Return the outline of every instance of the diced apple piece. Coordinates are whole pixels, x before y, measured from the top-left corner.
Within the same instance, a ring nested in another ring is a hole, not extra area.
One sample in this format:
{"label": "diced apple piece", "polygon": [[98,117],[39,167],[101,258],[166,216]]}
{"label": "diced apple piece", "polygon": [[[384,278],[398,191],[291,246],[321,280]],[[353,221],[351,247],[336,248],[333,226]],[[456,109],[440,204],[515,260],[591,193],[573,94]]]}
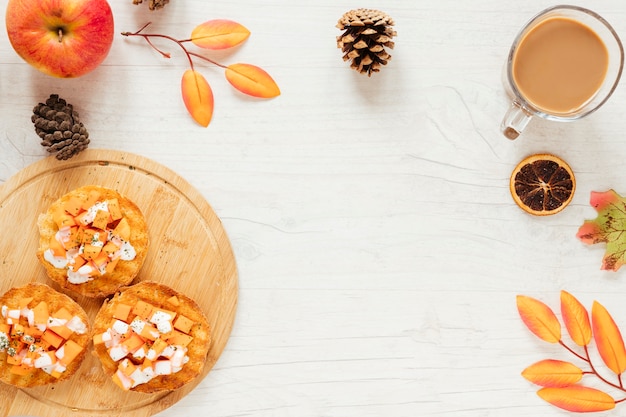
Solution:
{"label": "diced apple piece", "polygon": [[62,364],[66,365],[66,366],[70,364],[84,349],[77,343],[72,340],[67,340],[56,352],[56,356]]}
{"label": "diced apple piece", "polygon": [[[83,228],[82,229],[82,235],[81,244],[91,244],[99,240],[99,231],[95,229],[89,227],[85,227]],[[98,233],[98,238],[95,238],[96,233]]]}
{"label": "diced apple piece", "polygon": [[100,252],[101,252],[102,248],[98,246],[96,246],[89,244],[85,244],[83,250],[83,254],[82,256],[87,260],[91,260],[97,257]]}
{"label": "diced apple piece", "polygon": [[67,250],[77,248],[82,244],[83,232],[81,227],[77,226],[72,226],[70,229],[69,236],[67,242],[64,242],[64,245]]}
{"label": "diced apple piece", "polygon": [[62,326],[50,326],[49,329],[62,338],[67,340],[72,335],[73,331],[63,324]]}
{"label": "diced apple piece", "polygon": [[115,309],[113,313],[113,318],[118,319],[124,321],[128,321],[128,318],[130,313],[132,309],[132,306],[122,303],[118,303],[115,308]]}
{"label": "diced apple piece", "polygon": [[124,241],[129,241],[131,233],[131,230],[130,225],[125,217],[119,221],[119,222],[113,231],[113,235],[117,236]]}
{"label": "diced apple piece", "polygon": [[66,257],[66,250],[62,243],[57,240],[55,236],[51,236],[49,242],[49,247],[55,257],[59,257],[64,258]]}
{"label": "diced apple piece", "polygon": [[144,327],[142,329],[139,335],[145,339],[153,341],[158,337],[159,337],[159,333],[158,329],[151,324],[150,323],[146,323]]}
{"label": "diced apple piece", "polygon": [[175,330],[161,337],[168,343],[172,345],[187,346],[190,344],[194,337],[179,331]]}
{"label": "diced apple piece", "polygon": [[131,388],[133,383],[132,379],[125,375],[124,374],[123,372],[118,370],[115,374],[112,375],[112,379],[115,384],[125,391],[127,391]]}
{"label": "diced apple piece", "polygon": [[149,349],[147,355],[146,354],[147,359],[152,360],[150,361],[155,361],[163,351],[168,345],[169,344],[162,339],[161,338],[157,338]]}
{"label": "diced apple piece", "polygon": [[88,226],[91,222],[91,213],[87,211],[83,211],[75,217],[74,216],[74,221],[76,225],[84,226],[84,227]]}
{"label": "diced apple piece", "polygon": [[181,315],[180,315],[174,320],[173,324],[175,329],[179,330],[184,333],[189,333],[194,324],[194,322],[190,319],[185,316]]}
{"label": "diced apple piece", "polygon": [[33,308],[34,320],[33,320],[35,325],[46,325],[49,317],[49,311],[47,303],[45,301],[41,301]]}
{"label": "diced apple piece", "polygon": [[108,233],[104,231],[98,229],[92,228],[83,228],[83,234],[82,243],[86,245],[91,244],[102,246],[106,243]]}
{"label": "diced apple piece", "polygon": [[42,337],[43,333],[43,331],[38,328],[34,326],[30,326],[25,330],[25,334],[29,335],[36,339],[40,339]]}
{"label": "diced apple piece", "polygon": [[73,195],[64,203],[64,210],[69,214],[74,217],[78,215],[82,210],[82,206],[83,200],[78,197]]}
{"label": "diced apple piece", "polygon": [[101,250],[98,254],[92,261],[93,262],[95,267],[99,270],[106,265],[109,260],[109,258],[107,254]]}
{"label": "diced apple piece", "polygon": [[79,255],[74,258],[74,264],[71,264],[73,272],[74,271],[78,271],[79,268],[86,264],[87,261],[86,261],[82,255]]}
{"label": "diced apple piece", "polygon": [[24,326],[19,323],[14,323],[11,328],[11,330],[9,335],[12,339],[13,338],[19,337],[25,333],[25,329]]}
{"label": "diced apple piece", "polygon": [[100,333],[94,335],[92,340],[94,345],[99,345],[104,343],[104,341],[103,337],[104,333]]}
{"label": "diced apple piece", "polygon": [[118,368],[122,373],[128,377],[138,368],[127,358],[125,358],[119,363]]}
{"label": "diced apple piece", "polygon": [[111,256],[120,250],[120,247],[118,246],[114,243],[110,241],[103,246],[102,250],[109,256]]}
{"label": "diced apple piece", "polygon": [[99,191],[95,190],[90,190],[86,198],[83,202],[81,206],[83,210],[87,210],[93,206],[97,203],[100,197],[100,195]]}
{"label": "diced apple piece", "polygon": [[52,213],[53,220],[59,229],[72,226],[76,224],[74,217],[69,214],[65,212],[65,210],[59,208]]}
{"label": "diced apple piece", "polygon": [[122,342],[122,344],[127,350],[129,353],[133,354],[146,343],[145,342],[140,336],[133,332],[133,333]]}
{"label": "diced apple piece", "polygon": [[137,316],[147,321],[149,317],[151,317],[154,307],[150,304],[142,300],[138,300],[132,310],[132,313]]}
{"label": "diced apple piece", "polygon": [[41,340],[46,343],[50,346],[54,347],[54,349],[58,349],[64,341],[65,339],[48,328],[43,333]]}
{"label": "diced apple piece", "polygon": [[104,210],[98,210],[95,215],[92,224],[93,227],[103,230],[106,230],[107,226],[107,225],[110,221],[110,213]]}
{"label": "diced apple piece", "polygon": [[119,203],[117,198],[113,198],[113,199],[106,200],[109,212],[111,216],[112,221],[115,221],[120,219],[123,217],[122,214]]}
{"label": "diced apple piece", "polygon": [[71,320],[73,316],[65,307],[61,307],[56,312],[52,314],[52,317],[59,319],[66,320]]}
{"label": "diced apple piece", "polygon": [[153,367],[153,360],[152,360],[146,358],[141,364],[141,370],[152,369]]}
{"label": "diced apple piece", "polygon": [[110,260],[107,264],[105,268],[107,273],[112,273],[114,270],[119,260],[119,258],[117,258],[113,260]]}

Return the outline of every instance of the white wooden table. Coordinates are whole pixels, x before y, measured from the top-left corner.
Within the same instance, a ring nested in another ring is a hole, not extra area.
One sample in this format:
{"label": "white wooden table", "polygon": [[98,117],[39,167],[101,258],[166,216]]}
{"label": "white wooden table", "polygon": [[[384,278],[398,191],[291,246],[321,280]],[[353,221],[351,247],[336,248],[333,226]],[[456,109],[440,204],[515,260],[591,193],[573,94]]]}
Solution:
{"label": "white wooden table", "polygon": [[[245,98],[228,86],[221,69],[200,62],[197,66],[213,86],[216,110],[209,128],[200,128],[186,113],[180,95],[180,78],[188,63],[174,44],[163,43],[173,59],[163,59],[141,40],[117,36],[107,60],[96,71],[78,79],[54,79],[31,68],[14,53],[5,34],[0,34],[0,183],[45,155],[29,119],[33,105],[55,92],[75,105],[90,133],[91,147],[115,149],[143,155],[171,168],[197,188],[220,216],[233,245],[239,272],[239,307],[230,340],[216,366],[195,390],[160,416],[315,416],[474,417],[563,416],[563,412],[543,402],[519,372],[531,363],[549,357],[571,360],[561,348],[541,342],[527,331],[516,312],[515,295],[523,294],[538,298],[558,309],[559,291],[565,288],[590,308],[594,299],[600,301],[626,330],[626,271],[608,272],[599,270],[604,247],[587,247],[574,237],[580,224],[596,214],[588,202],[591,191],[614,190],[626,194],[626,91],[621,85],[602,110],[573,125],[534,121],[520,139],[511,142],[502,136],[498,126],[509,103],[501,83],[502,67],[512,39],[529,18],[552,3],[536,0],[415,1],[391,0],[377,4],[327,0],[224,1],[174,0],[160,12],[149,12],[146,5],[133,6],[131,0],[111,0],[117,32],[133,31],[152,20],[152,30],[186,38],[197,23],[221,17],[240,22],[253,33],[244,47],[217,56],[223,63],[248,62],[265,68],[279,84],[283,95],[268,101]],[[510,198],[508,183],[511,170],[526,154],[552,152],[568,161],[576,173],[577,189],[572,204],[555,216],[540,218],[523,213]],[[382,9],[394,18],[398,33],[391,63],[369,79],[349,69],[335,43],[336,23],[343,13],[359,6]],[[626,40],[626,7],[621,0],[578,1],[602,14]],[[620,404],[609,416],[622,415]]]}

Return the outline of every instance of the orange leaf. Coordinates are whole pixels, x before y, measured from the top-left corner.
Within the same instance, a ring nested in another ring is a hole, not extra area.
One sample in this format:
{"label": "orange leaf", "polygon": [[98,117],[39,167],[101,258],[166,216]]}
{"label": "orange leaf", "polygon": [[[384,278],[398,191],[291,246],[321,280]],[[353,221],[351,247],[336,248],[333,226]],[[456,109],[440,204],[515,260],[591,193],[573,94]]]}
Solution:
{"label": "orange leaf", "polygon": [[615,400],[610,396],[602,391],[592,388],[574,385],[567,387],[549,387],[540,389],[537,393],[540,397],[549,403],[562,409],[573,412],[596,412],[609,410],[615,408]]}
{"label": "orange leaf", "polygon": [[249,37],[250,33],[248,29],[236,22],[223,19],[217,19],[205,22],[195,27],[191,36],[191,41],[197,46],[202,48],[216,50],[230,48],[235,46],[243,42]]}
{"label": "orange leaf", "polygon": [[227,79],[235,88],[243,93],[256,97],[265,98],[271,98],[280,95],[280,90],[278,86],[269,74],[262,69],[254,65],[238,63],[230,65],[226,68],[225,73]]}
{"label": "orange leaf", "polygon": [[561,326],[554,312],[544,303],[529,296],[517,295],[517,305],[520,316],[530,331],[543,340],[550,343],[558,343],[561,339]]}
{"label": "orange leaf", "polygon": [[597,302],[594,302],[592,308],[592,329],[596,345],[599,353],[602,359],[609,369],[618,375],[622,373],[626,370],[626,351],[623,339],[619,329],[611,316],[605,308]]}
{"label": "orange leaf", "polygon": [[585,307],[572,295],[565,291],[561,291],[561,314],[565,325],[573,341],[580,346],[585,346],[590,343],[592,336],[592,331],[588,313]]}
{"label": "orange leaf", "polygon": [[211,120],[214,106],[214,100],[212,91],[207,81],[201,74],[194,70],[189,69],[184,73],[181,84],[182,94],[185,105],[191,116],[203,127],[207,127]]}
{"label": "orange leaf", "polygon": [[534,364],[522,371],[522,376],[532,383],[546,387],[563,387],[573,385],[581,380],[584,372],[579,368],[571,363],[557,360],[547,359]]}

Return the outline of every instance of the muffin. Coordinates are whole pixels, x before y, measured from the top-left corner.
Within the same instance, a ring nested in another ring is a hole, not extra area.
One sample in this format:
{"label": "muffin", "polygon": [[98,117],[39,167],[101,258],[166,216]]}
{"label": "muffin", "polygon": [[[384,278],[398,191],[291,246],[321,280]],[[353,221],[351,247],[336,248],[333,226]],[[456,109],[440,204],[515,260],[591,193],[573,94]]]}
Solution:
{"label": "muffin", "polygon": [[0,299],[1,316],[0,321],[0,381],[21,388],[40,386],[54,383],[70,378],[79,368],[92,338],[87,314],[74,300],[44,284],[30,283],[25,286],[9,289]]}
{"label": "muffin", "polygon": [[40,239],[37,257],[45,268],[48,276],[61,287],[88,297],[102,297],[112,294],[123,286],[129,285],[137,275],[145,259],[149,244],[147,227],[143,214],[133,202],[116,191],[99,186],[87,185],[76,189],[66,194],[53,203],[44,214],[40,215],[38,221]]}
{"label": "muffin", "polygon": [[176,390],[195,379],[202,371],[205,364],[211,341],[209,324],[204,314],[195,301],[165,285],[149,281],[145,281],[122,289],[109,300],[105,301],[95,318],[93,338],[94,350],[101,363],[106,374],[123,390],[147,393]]}

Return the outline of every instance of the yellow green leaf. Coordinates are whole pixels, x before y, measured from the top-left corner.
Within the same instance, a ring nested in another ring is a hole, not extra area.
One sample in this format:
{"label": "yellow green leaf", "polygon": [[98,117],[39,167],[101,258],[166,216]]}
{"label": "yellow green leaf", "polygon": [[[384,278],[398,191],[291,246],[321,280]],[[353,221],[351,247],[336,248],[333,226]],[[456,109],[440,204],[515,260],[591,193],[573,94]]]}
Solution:
{"label": "yellow green leaf", "polygon": [[596,218],[592,220],[585,220],[583,224],[579,229],[577,233],[577,237],[586,244],[590,244],[606,243],[605,251],[602,262],[601,269],[616,271],[626,262],[626,198],[618,194],[613,189],[603,192],[591,192],[590,204],[594,207],[598,214]]}
{"label": "yellow green leaf", "polygon": [[592,336],[592,331],[588,313],[585,307],[572,295],[565,291],[561,291],[561,314],[565,325],[570,336],[575,343],[580,346],[585,346],[590,343]]}
{"label": "yellow green leaf", "polygon": [[621,333],[613,319],[605,307],[594,301],[592,308],[592,330],[597,349],[602,359],[609,369],[618,375],[626,371],[626,351]]}
{"label": "yellow green leaf", "polygon": [[568,362],[556,360],[548,359],[538,362],[528,367],[522,372],[522,376],[529,381],[535,384],[546,387],[563,387],[573,385],[581,380],[584,372],[576,366]]}
{"label": "yellow green leaf", "polygon": [[256,97],[265,98],[271,98],[280,95],[280,90],[278,86],[271,76],[264,70],[256,66],[248,64],[238,63],[227,66],[225,73],[226,79],[238,90],[245,94]]}
{"label": "yellow green leaf", "polygon": [[196,46],[207,49],[217,50],[230,48],[242,43],[249,37],[250,33],[248,29],[236,22],[224,19],[215,19],[203,23],[195,27],[191,35],[191,40]]}
{"label": "yellow green leaf", "polygon": [[517,305],[520,316],[530,331],[543,340],[550,343],[558,343],[561,339],[561,326],[554,312],[545,303],[527,296],[517,295]]}
{"label": "yellow green leaf", "polygon": [[537,393],[542,399],[553,405],[565,410],[573,412],[596,412],[610,410],[615,407],[615,401],[611,396],[604,392],[596,389],[582,386],[573,385],[566,387],[548,387],[540,389]]}
{"label": "yellow green leaf", "polygon": [[207,127],[211,120],[214,106],[214,100],[212,91],[206,79],[197,71],[189,69],[184,74],[182,78],[181,85],[183,99],[186,107],[191,116],[203,127]]}

